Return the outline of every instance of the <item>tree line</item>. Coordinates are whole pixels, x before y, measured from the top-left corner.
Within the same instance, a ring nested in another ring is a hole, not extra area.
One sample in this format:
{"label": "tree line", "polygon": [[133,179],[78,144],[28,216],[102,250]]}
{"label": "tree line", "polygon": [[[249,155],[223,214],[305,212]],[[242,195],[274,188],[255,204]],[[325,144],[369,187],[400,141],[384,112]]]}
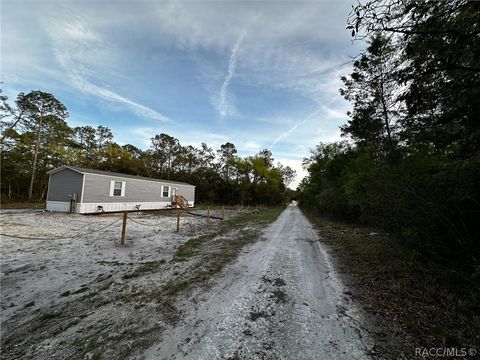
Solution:
{"label": "tree line", "polygon": [[347,26],[355,40],[366,40],[368,46],[353,62],[353,73],[342,78],[341,95],[352,104],[349,120],[341,129],[344,141],[319,144],[303,162],[310,174],[299,186],[299,199],[302,206],[331,217],[380,227],[397,236],[403,243],[415,248],[424,257],[432,256],[449,269],[463,273],[480,275],[480,30],[480,3],[468,1],[427,1],[374,0],[357,4],[352,11]]}
{"label": "tree line", "polygon": [[256,155],[243,157],[239,156],[234,143],[226,142],[216,151],[203,142],[199,148],[189,145],[183,145],[174,137],[164,133],[152,135],[150,148],[143,150],[131,144],[120,145],[115,142],[111,130],[104,126],[90,126],[70,127],[66,121],[69,115],[65,106],[51,94],[40,91],[18,94],[14,105],[10,104],[7,97],[0,92],[1,109],[0,118],[2,128],[1,147],[1,191],[2,199],[22,200],[45,200],[48,184],[48,171],[62,165],[70,165],[164,179],[188,182],[197,186],[196,202],[258,204],[276,204],[284,202],[288,194],[286,187],[295,178],[295,171],[288,167],[275,162],[269,149],[260,150]]}

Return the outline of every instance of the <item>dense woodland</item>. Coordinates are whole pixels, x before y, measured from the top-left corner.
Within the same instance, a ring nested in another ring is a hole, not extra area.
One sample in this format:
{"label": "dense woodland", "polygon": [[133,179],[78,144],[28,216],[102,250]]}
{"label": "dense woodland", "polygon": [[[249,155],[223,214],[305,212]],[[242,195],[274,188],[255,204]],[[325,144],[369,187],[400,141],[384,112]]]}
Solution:
{"label": "dense woodland", "polygon": [[353,221],[382,228],[393,234],[405,244],[416,249],[425,258],[433,257],[445,272],[467,274],[466,279],[480,279],[480,31],[480,2],[458,1],[369,1],[360,4],[352,10],[347,27],[355,40],[365,40],[369,46],[354,60],[352,74],[342,77],[343,85],[339,92],[352,104],[349,121],[341,128],[345,141],[319,144],[304,161],[309,173],[299,187],[299,200],[304,207],[337,219]]}
{"label": "dense woodland", "polygon": [[197,186],[197,202],[257,204],[277,204],[285,201],[288,193],[286,186],[293,180],[295,173],[292,169],[275,163],[270,150],[264,149],[254,156],[240,157],[234,144],[227,142],[215,151],[203,142],[200,149],[190,145],[184,146],[175,138],[164,133],[152,135],[150,149],[143,150],[129,144],[121,146],[115,142],[111,130],[103,126],[94,127],[86,126],[72,128],[67,124],[68,112],[65,106],[51,94],[39,91],[33,91],[29,93],[19,93],[13,106],[5,96],[1,97],[2,146],[1,163],[1,192],[3,201],[14,200],[45,200],[48,181],[47,171],[64,164],[158,178],[188,182]]}

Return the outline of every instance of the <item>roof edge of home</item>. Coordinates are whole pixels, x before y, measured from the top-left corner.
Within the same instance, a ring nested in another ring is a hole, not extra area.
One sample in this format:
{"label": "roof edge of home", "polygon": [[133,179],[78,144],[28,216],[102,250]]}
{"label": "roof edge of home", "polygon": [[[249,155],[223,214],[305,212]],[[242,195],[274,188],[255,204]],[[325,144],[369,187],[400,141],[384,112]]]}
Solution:
{"label": "roof edge of home", "polygon": [[179,181],[167,180],[163,179],[146,177],[137,175],[126,174],[104,170],[101,170],[85,168],[80,167],[71,165],[63,165],[53,169],[47,172],[48,175],[53,174],[60,171],[68,168],[69,169],[77,172],[82,174],[105,175],[105,176],[122,177],[142,180],[151,181],[170,183],[177,184],[182,184],[192,186],[196,186],[191,184]]}

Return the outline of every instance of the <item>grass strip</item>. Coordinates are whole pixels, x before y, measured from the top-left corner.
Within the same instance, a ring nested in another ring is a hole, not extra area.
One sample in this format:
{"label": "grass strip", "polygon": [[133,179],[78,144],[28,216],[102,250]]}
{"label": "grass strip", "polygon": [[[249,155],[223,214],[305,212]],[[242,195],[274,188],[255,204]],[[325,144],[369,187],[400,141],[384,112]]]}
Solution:
{"label": "grass strip", "polygon": [[171,262],[177,262],[194,261],[183,272],[163,286],[162,291],[166,295],[171,296],[190,287],[190,286],[207,281],[212,275],[218,272],[228,263],[237,257],[241,249],[246,245],[258,239],[261,235],[261,228],[275,220],[284,209],[284,207],[278,207],[262,208],[257,211],[249,211],[227,220],[220,223],[218,231],[214,233],[200,236],[189,240],[178,249]]}

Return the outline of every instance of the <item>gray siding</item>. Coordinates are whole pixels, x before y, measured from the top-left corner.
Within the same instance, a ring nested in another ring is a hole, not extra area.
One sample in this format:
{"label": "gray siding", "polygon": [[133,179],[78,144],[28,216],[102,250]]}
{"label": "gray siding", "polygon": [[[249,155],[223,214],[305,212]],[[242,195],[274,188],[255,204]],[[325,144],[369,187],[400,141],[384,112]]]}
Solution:
{"label": "gray siding", "polygon": [[174,187],[178,188],[177,193],[177,195],[181,195],[185,197],[189,202],[191,202],[195,201],[195,187],[193,186],[191,186],[179,184],[180,185],[174,185]]}
{"label": "gray siding", "polygon": [[[85,173],[85,178],[83,203],[114,203],[137,202],[151,202],[170,201],[170,197],[162,197],[161,191],[163,185],[178,188],[177,195],[183,195],[189,201],[194,201],[195,187],[191,185],[168,183],[163,183],[159,181],[152,181],[140,179],[134,179],[126,177],[91,174]],[[111,181],[120,181],[125,182],[125,194],[123,197],[119,196],[110,196],[110,185]]]}
{"label": "gray siding", "polygon": [[60,201],[65,202],[70,201],[72,193],[78,193],[78,202],[80,202],[81,198],[83,178],[84,175],[69,169],[65,169],[49,175],[49,185],[47,199],[49,201]]}

